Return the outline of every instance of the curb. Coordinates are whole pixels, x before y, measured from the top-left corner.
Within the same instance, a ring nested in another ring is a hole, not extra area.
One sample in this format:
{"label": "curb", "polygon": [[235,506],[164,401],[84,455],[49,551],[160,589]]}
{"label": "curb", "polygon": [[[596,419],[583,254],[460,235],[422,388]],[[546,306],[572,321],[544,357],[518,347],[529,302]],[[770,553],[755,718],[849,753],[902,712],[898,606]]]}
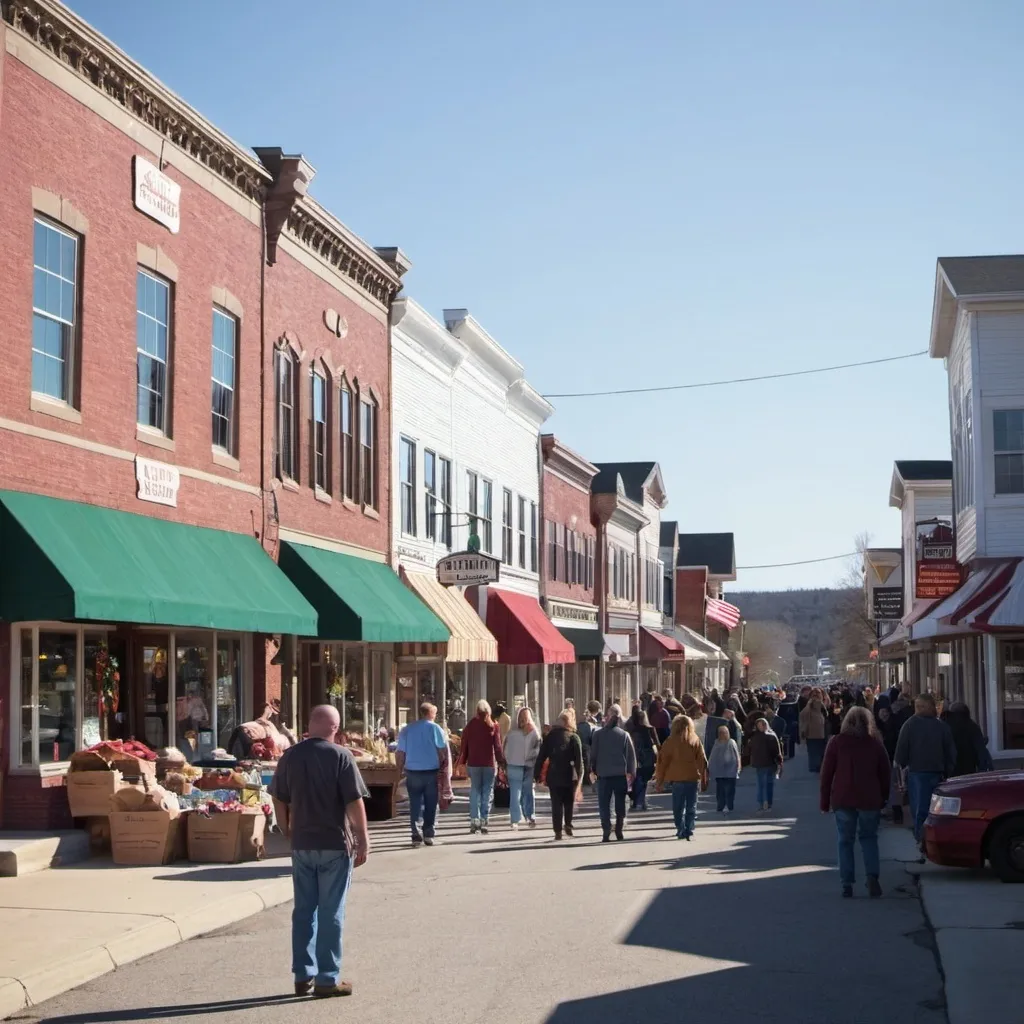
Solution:
{"label": "curb", "polygon": [[74,955],[17,978],[0,978],[0,1019],[5,1019],[98,978],[130,963],[188,940],[233,924],[290,901],[292,897],[292,883],[290,877],[270,881],[256,888],[234,893],[198,908],[171,915],[155,915],[146,923],[125,933],[112,942],[82,950]]}

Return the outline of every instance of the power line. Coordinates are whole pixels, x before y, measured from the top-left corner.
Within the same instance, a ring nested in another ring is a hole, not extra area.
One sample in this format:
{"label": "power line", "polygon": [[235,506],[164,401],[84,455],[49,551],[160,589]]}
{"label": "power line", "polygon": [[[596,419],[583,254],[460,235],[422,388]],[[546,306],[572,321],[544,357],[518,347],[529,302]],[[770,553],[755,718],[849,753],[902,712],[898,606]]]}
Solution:
{"label": "power line", "polygon": [[856,551],[850,553],[783,563],[768,564],[748,566],[737,566],[737,571],[744,570],[744,571],[797,566],[819,563],[836,560],[857,556],[861,553]]}
{"label": "power line", "polygon": [[928,355],[927,349],[900,355],[816,368],[715,381],[639,388],[631,388],[601,391],[545,394],[544,399],[579,398],[653,393],[705,388],[817,374],[859,367],[883,364]]}

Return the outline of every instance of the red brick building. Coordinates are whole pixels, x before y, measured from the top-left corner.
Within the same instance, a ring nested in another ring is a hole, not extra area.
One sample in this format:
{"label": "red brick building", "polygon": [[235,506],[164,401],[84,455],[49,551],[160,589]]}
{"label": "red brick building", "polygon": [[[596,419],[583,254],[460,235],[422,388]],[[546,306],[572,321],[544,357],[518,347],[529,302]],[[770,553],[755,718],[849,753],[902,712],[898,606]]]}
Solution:
{"label": "red brick building", "polygon": [[542,602],[550,619],[573,645],[576,653],[576,663],[557,667],[563,672],[564,698],[573,698],[578,709],[596,697],[599,672],[604,649],[596,587],[597,528],[591,521],[591,484],[598,471],[595,466],[548,434],[540,436],[543,460],[541,511],[544,526],[540,568]]}
{"label": "red brick building", "polygon": [[[235,727],[282,693],[280,662],[285,663],[285,718],[330,693],[356,728],[366,729],[370,694],[390,685],[389,639],[444,640],[414,602],[402,624],[367,624],[326,581],[331,576],[360,576],[397,578],[389,568],[389,308],[407,264],[398,249],[374,251],[306,194],[314,171],[304,159],[267,148],[253,153],[229,139],[63,6],[50,0],[10,0],[0,22],[0,233],[0,331],[7,359],[0,385],[0,805],[5,827],[42,828],[69,823],[63,777],[71,752],[103,736],[135,736],[154,747],[176,744],[197,758],[229,743]],[[112,656],[119,662],[119,681],[102,669]]]}

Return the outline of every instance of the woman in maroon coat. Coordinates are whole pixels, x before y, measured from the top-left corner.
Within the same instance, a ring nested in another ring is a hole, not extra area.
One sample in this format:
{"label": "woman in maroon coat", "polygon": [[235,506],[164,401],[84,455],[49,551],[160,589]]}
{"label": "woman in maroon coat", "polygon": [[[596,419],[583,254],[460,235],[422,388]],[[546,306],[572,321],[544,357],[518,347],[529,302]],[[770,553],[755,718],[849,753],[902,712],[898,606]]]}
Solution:
{"label": "woman in maroon coat", "polygon": [[820,806],[823,813],[834,811],[837,825],[839,870],[843,897],[852,897],[855,878],[854,841],[859,838],[863,858],[869,897],[876,898],[882,895],[879,879],[880,862],[877,836],[882,809],[888,799],[890,782],[890,759],[878,735],[872,714],[865,708],[853,707],[845,715],[840,733],[829,742],[821,769],[820,782]]}
{"label": "woman in maroon coat", "polygon": [[459,763],[467,766],[470,783],[470,832],[488,833],[488,819],[492,804],[497,768],[504,764],[503,751],[499,725],[492,719],[490,706],[486,700],[479,700],[475,716],[462,732]]}

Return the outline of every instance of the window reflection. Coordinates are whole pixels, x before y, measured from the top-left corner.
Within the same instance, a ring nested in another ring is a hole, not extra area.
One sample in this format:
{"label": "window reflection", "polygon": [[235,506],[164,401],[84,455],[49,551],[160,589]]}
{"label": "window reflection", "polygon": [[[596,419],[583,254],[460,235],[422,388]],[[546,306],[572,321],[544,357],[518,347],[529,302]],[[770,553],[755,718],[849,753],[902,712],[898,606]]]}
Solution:
{"label": "window reflection", "polygon": [[40,764],[67,761],[75,749],[76,723],[75,697],[77,674],[77,633],[41,632],[39,634],[39,655],[38,708],[39,720],[38,743],[38,759]]}

